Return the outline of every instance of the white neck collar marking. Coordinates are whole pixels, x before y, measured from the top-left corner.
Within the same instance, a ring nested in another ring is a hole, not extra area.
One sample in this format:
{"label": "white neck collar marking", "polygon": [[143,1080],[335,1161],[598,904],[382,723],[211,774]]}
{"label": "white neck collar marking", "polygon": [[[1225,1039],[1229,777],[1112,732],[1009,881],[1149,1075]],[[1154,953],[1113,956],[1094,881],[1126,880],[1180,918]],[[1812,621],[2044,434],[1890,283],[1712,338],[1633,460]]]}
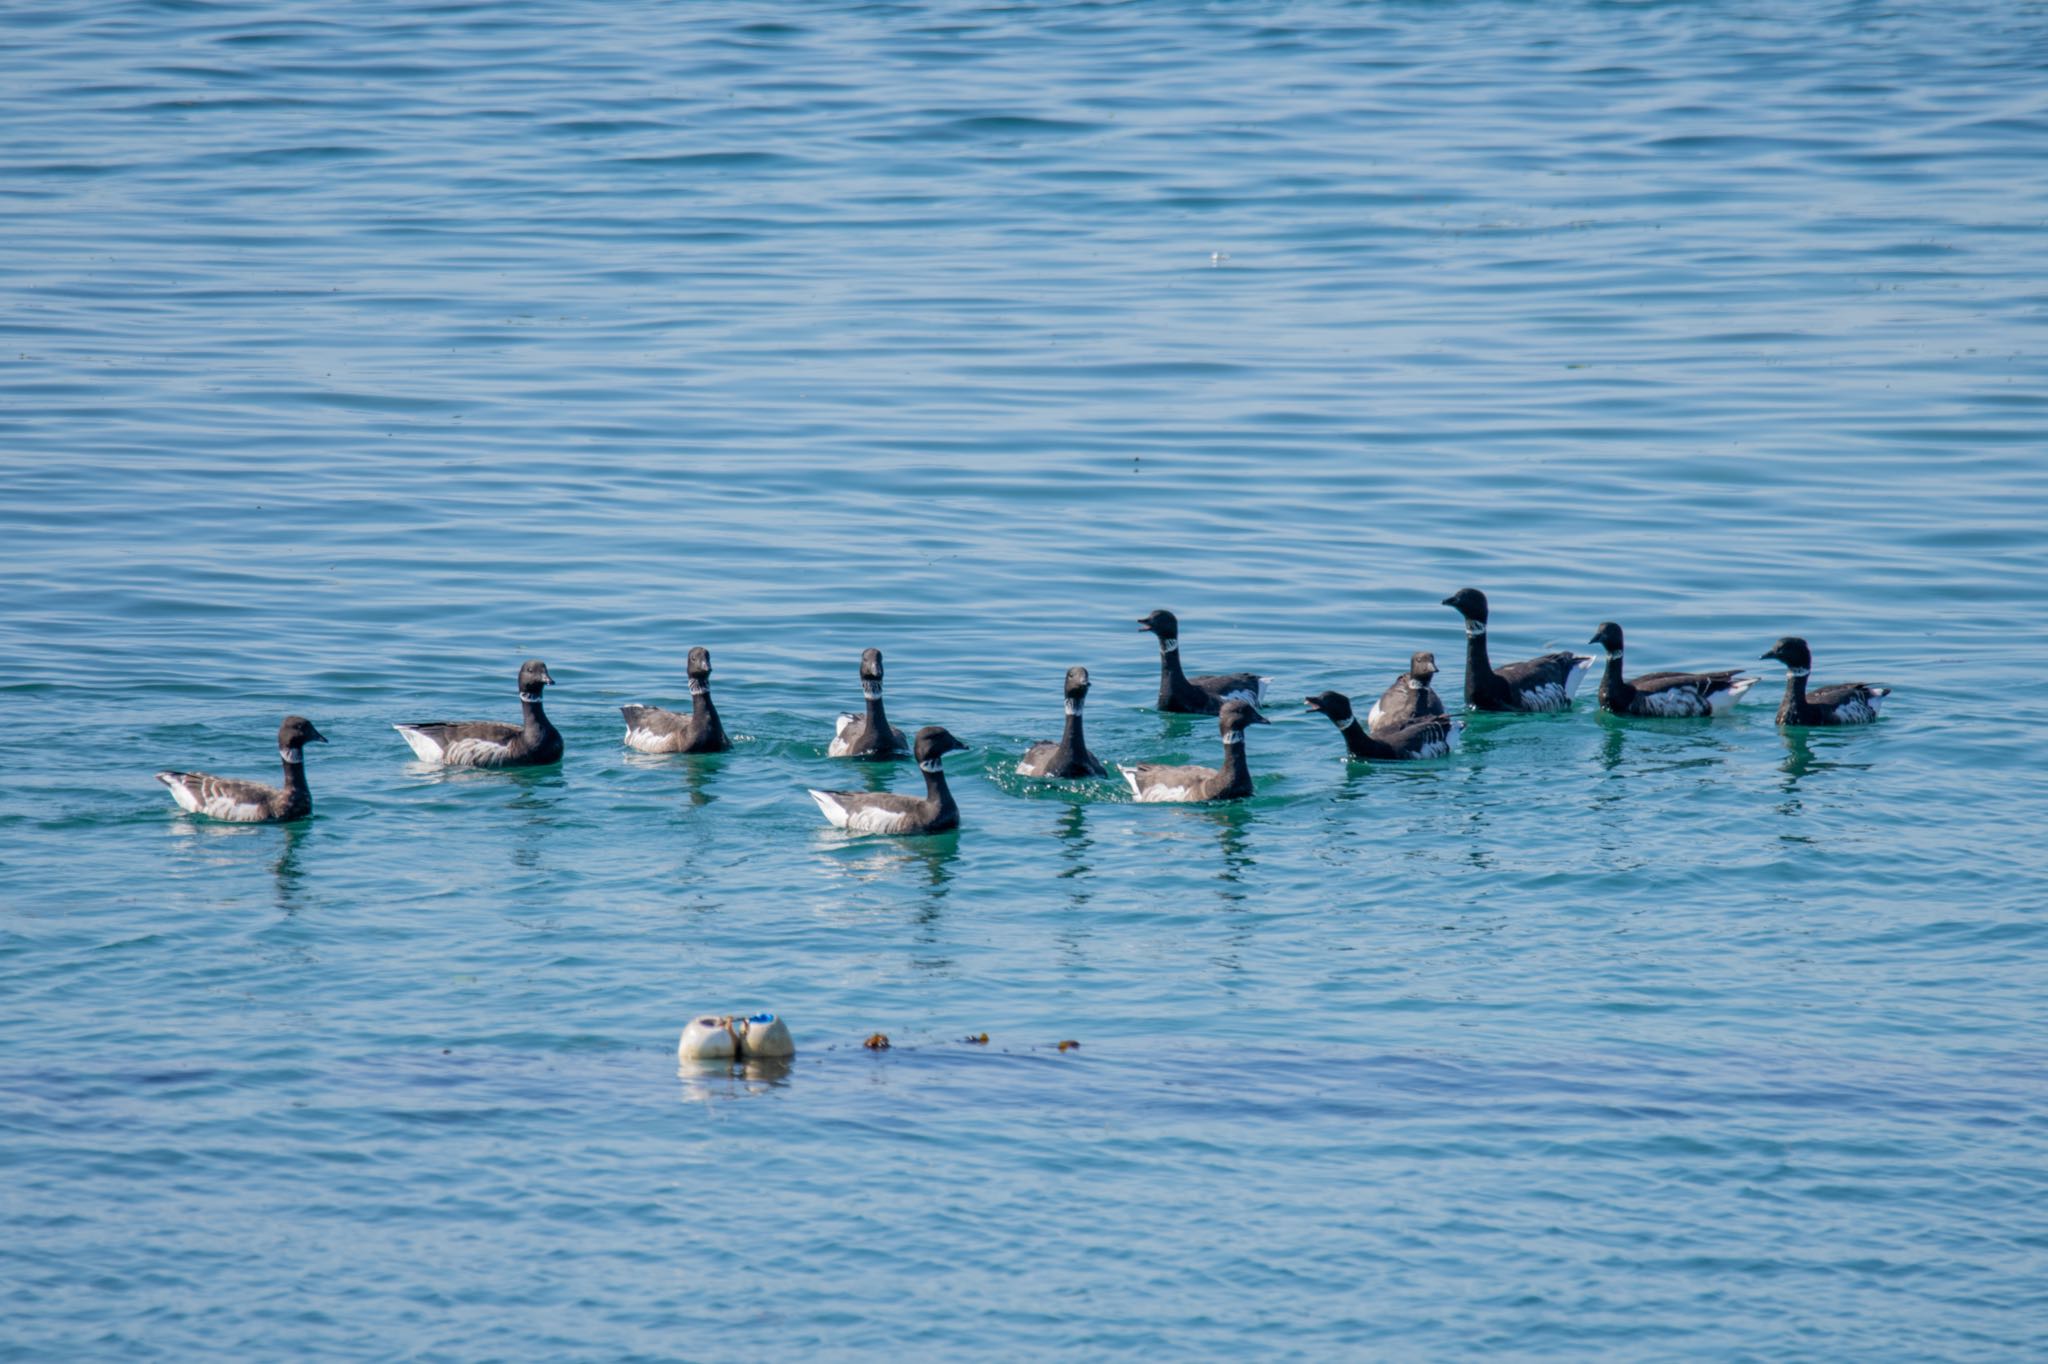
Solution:
{"label": "white neck collar marking", "polygon": [[1083,701],[1069,698],[1065,703],[1065,714],[1069,716],[1078,716],[1082,714]]}
{"label": "white neck collar marking", "polygon": [[1165,638],[1160,641],[1162,653],[1176,653],[1179,646],[1178,638]]}
{"label": "white neck collar marking", "polygon": [[283,762],[290,765],[300,765],[303,761],[302,751],[288,748],[279,750],[279,755]]}
{"label": "white neck collar marking", "polygon": [[1223,743],[1227,746],[1241,745],[1244,741],[1243,731],[1224,732],[1222,737]]}
{"label": "white neck collar marking", "polygon": [[882,687],[880,682],[863,679],[862,688],[864,698],[871,701],[881,699]]}
{"label": "white neck collar marking", "polygon": [[936,775],[942,773],[942,765],[940,759],[918,762],[919,769],[924,773]]}
{"label": "white neck collar marking", "polygon": [[1788,670],[1790,676],[1797,678],[1806,678],[1810,673],[1810,668],[1792,668]]}
{"label": "white neck collar marking", "polygon": [[1469,637],[1484,636],[1487,631],[1487,623],[1482,621],[1467,619],[1465,623],[1466,632]]}
{"label": "white neck collar marking", "polygon": [[689,686],[689,691],[692,696],[708,695],[708,683],[697,679],[691,679]]}
{"label": "white neck collar marking", "polygon": [[524,703],[538,703],[542,700],[542,696],[540,692],[531,693],[527,693],[522,690],[519,694],[519,699]]}

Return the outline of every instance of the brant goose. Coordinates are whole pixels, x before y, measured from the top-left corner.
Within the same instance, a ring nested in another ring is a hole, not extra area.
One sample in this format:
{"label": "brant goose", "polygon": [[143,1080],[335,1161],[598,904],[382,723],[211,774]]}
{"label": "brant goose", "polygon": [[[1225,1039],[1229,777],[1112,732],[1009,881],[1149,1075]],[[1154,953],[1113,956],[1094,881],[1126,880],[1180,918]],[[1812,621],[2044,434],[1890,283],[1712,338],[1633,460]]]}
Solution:
{"label": "brant goose", "polygon": [[309,742],[328,742],[308,720],[298,716],[286,716],[276,736],[284,777],[283,789],[195,772],[159,771],[154,777],[166,785],[178,805],[185,811],[224,821],[256,823],[297,821],[311,814],[311,799],[303,768],[303,746]]}
{"label": "brant goose", "polygon": [[1837,684],[1807,692],[1807,681],[1811,668],[1811,653],[1806,640],[1796,637],[1784,637],[1760,658],[1781,661],[1788,667],[1786,692],[1776,717],[1780,726],[1829,726],[1871,723],[1878,718],[1883,699],[1891,693],[1889,688],[1862,683]]}
{"label": "brant goose", "polygon": [[966,746],[941,726],[926,726],[917,733],[914,749],[915,757],[926,781],[926,794],[922,799],[892,792],[808,791],[832,826],[857,834],[888,834],[911,835],[936,833],[958,828],[959,814],[942,770],[941,759],[946,752],[966,750]]}
{"label": "brant goose", "polygon": [[1700,674],[1684,673],[1655,673],[1624,681],[1622,671],[1624,642],[1620,625],[1603,621],[1590,641],[1606,649],[1606,663],[1597,694],[1600,707],[1616,715],[1667,718],[1705,717],[1726,713],[1758,679],[1743,676],[1736,670]]}
{"label": "brant goose", "polygon": [[542,706],[542,690],[555,682],[544,663],[537,659],[524,662],[517,678],[524,723],[517,725],[494,722],[432,722],[393,725],[422,761],[453,767],[498,768],[549,765],[563,757],[563,737],[545,716]]}
{"label": "brant goose", "polygon": [[1195,766],[1172,766],[1145,764],[1119,768],[1139,803],[1236,801],[1252,796],[1254,788],[1244,753],[1244,731],[1249,725],[1270,723],[1248,701],[1233,699],[1222,702],[1218,721],[1225,753],[1221,770]]}
{"label": "brant goose", "polygon": [[868,760],[886,760],[900,757],[911,747],[901,730],[889,724],[885,714],[882,697],[883,677],[883,659],[879,649],[867,648],[861,655],[860,672],[865,703],[865,714],[842,713],[837,719],[834,738],[828,747],[828,756]]}
{"label": "brant goose", "polygon": [[1018,768],[1019,775],[1037,778],[1085,778],[1106,776],[1106,767],[1087,748],[1083,733],[1083,706],[1091,683],[1086,667],[1074,666],[1067,671],[1064,685],[1066,718],[1061,738],[1057,742],[1045,741],[1032,745],[1021,758]]}
{"label": "brant goose", "polygon": [[1467,638],[1464,689],[1466,705],[1473,710],[1500,712],[1554,712],[1569,710],[1576,690],[1595,658],[1566,652],[1555,652],[1495,669],[1489,663],[1486,638],[1489,607],[1485,593],[1466,587],[1442,601],[1464,617]]}
{"label": "brant goose", "polygon": [[1179,658],[1178,621],[1171,611],[1157,610],[1138,620],[1139,629],[1156,633],[1160,650],[1161,675],[1157,709],[1163,713],[1218,714],[1223,704],[1233,699],[1255,705],[1262,701],[1269,678],[1247,673],[1186,677]]}
{"label": "brant goose", "polygon": [[1369,730],[1374,736],[1385,737],[1417,720],[1446,714],[1446,708],[1430,684],[1438,670],[1432,652],[1418,652],[1412,655],[1410,669],[1395,680],[1370,709],[1366,723]]}
{"label": "brant goose", "polygon": [[1369,733],[1357,720],[1348,697],[1332,690],[1305,698],[1307,709],[1330,717],[1344,739],[1350,758],[1367,761],[1401,761],[1435,759],[1446,756],[1457,748],[1465,722],[1445,714],[1421,716],[1379,733]]}
{"label": "brant goose", "polygon": [[693,710],[687,715],[652,706],[629,705],[621,707],[626,726],[625,745],[643,753],[712,753],[725,751],[731,748],[710,695],[708,682],[712,669],[707,649],[693,646],[686,661]]}

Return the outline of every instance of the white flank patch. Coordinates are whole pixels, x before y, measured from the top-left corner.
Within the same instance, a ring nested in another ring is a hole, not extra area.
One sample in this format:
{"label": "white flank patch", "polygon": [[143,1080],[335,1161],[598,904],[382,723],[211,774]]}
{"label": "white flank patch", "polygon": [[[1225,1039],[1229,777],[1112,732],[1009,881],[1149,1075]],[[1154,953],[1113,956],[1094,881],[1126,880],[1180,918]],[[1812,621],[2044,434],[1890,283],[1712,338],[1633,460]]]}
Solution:
{"label": "white flank patch", "polygon": [[212,818],[234,822],[257,822],[263,819],[263,807],[257,804],[237,801],[227,796],[216,796],[206,802],[203,812]]}
{"label": "white flank patch", "polygon": [[1554,683],[1549,683],[1523,690],[1520,698],[1525,709],[1534,712],[1553,712],[1567,709],[1570,702],[1570,693],[1567,687]]}
{"label": "white flank patch", "polygon": [[446,765],[462,767],[501,767],[509,755],[509,745],[480,738],[462,738],[451,743],[443,752],[441,761]]}
{"label": "white flank patch", "polygon": [[1183,802],[1189,800],[1194,788],[1190,786],[1170,786],[1162,784],[1142,785],[1140,774],[1136,769],[1119,765],[1118,770],[1124,777],[1131,790],[1136,801],[1143,803],[1160,803]]}
{"label": "white flank patch", "polygon": [[627,728],[624,741],[627,746],[641,752],[654,753],[669,751],[675,736],[657,733],[651,730]]}
{"label": "white flank patch", "polygon": [[438,763],[444,760],[441,745],[426,734],[411,726],[400,724],[392,727],[400,733],[417,757],[426,762]]}
{"label": "white flank patch", "polygon": [[1655,693],[1639,693],[1639,702],[1646,713],[1657,717],[1670,718],[1694,717],[1702,714],[1702,708],[1695,691],[1686,687],[1674,687]]}
{"label": "white flank patch", "polygon": [[1368,730],[1377,726],[1382,718],[1382,706],[1376,699],[1369,711],[1366,722]]}
{"label": "white flank patch", "polygon": [[1568,705],[1586,674],[1598,660],[1592,656],[1577,656],[1577,663],[1568,674],[1564,683],[1565,700]]}
{"label": "white flank patch", "polygon": [[178,806],[189,813],[200,813],[200,802],[197,796],[190,788],[184,777],[168,773],[157,774],[168,788]]}

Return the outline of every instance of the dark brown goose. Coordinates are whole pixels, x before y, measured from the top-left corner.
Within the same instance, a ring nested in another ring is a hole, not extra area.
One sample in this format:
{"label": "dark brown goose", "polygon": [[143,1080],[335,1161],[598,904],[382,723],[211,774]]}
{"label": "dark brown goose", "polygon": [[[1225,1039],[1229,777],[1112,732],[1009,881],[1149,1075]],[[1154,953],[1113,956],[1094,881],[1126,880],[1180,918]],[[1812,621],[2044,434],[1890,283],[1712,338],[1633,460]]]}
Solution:
{"label": "dark brown goose", "polygon": [[1364,761],[1417,761],[1444,757],[1456,750],[1464,728],[1464,720],[1441,714],[1418,717],[1383,734],[1372,734],[1357,720],[1348,697],[1332,690],[1305,698],[1307,708],[1330,718],[1344,739],[1349,757]]}
{"label": "dark brown goose", "polygon": [[945,780],[941,760],[944,753],[964,750],[966,746],[941,726],[927,726],[917,733],[914,749],[920,770],[925,774],[927,790],[923,799],[891,792],[809,790],[809,794],[833,826],[857,834],[917,835],[942,832],[959,827],[958,809]]}
{"label": "dark brown goose", "polygon": [[1431,685],[1437,669],[1433,653],[1425,652],[1413,653],[1409,670],[1396,679],[1374,704],[1368,713],[1366,725],[1372,735],[1385,737],[1417,720],[1446,714],[1446,707]]}
{"label": "dark brown goose", "polygon": [[1872,723],[1878,718],[1884,698],[1890,694],[1889,688],[1862,683],[1837,684],[1808,691],[1807,682],[1812,665],[1811,651],[1805,639],[1785,636],[1760,658],[1781,661],[1787,666],[1787,688],[1776,718],[1779,726],[1834,726]]}
{"label": "dark brown goose", "polygon": [[560,761],[563,755],[563,738],[547,718],[542,707],[542,690],[555,682],[544,663],[536,659],[523,663],[517,679],[523,718],[521,725],[496,722],[428,722],[393,725],[422,761],[451,767],[500,768],[547,765]]}
{"label": "dark brown goose", "polygon": [[1600,707],[1617,715],[1657,718],[1709,717],[1726,713],[1758,680],[1734,670],[1705,673],[1657,673],[1623,680],[1624,635],[1619,624],[1604,621],[1589,642],[1606,649],[1606,661],[1598,693]]}
{"label": "dark brown goose", "polygon": [[692,647],[686,663],[693,709],[687,715],[653,706],[628,705],[621,708],[626,727],[624,742],[629,747],[644,753],[710,753],[727,751],[731,746],[711,697],[709,683],[712,670],[708,649]]}
{"label": "dark brown goose", "polygon": [[841,713],[836,723],[835,735],[828,747],[828,756],[867,760],[885,760],[899,758],[909,751],[910,746],[902,731],[888,723],[883,704],[883,661],[881,650],[870,648],[862,652],[860,670],[865,706],[864,714]]}
{"label": "dark brown goose", "polygon": [[1489,607],[1485,593],[1467,587],[1442,600],[1464,617],[1467,640],[1464,694],[1466,706],[1477,711],[1538,713],[1570,710],[1576,689],[1596,659],[1567,652],[1556,652],[1494,668],[1488,658],[1487,634]]}
{"label": "dark brown goose", "polygon": [[1042,741],[1030,747],[1019,762],[1018,773],[1029,778],[1074,779],[1106,776],[1106,768],[1088,749],[1084,738],[1082,712],[1090,684],[1087,668],[1076,666],[1067,671],[1064,684],[1066,718],[1062,735],[1058,741]]}
{"label": "dark brown goose", "polygon": [[1161,672],[1157,709],[1167,713],[1217,714],[1225,702],[1235,699],[1255,705],[1262,701],[1269,679],[1250,673],[1188,677],[1179,658],[1178,621],[1171,611],[1157,610],[1138,620],[1139,629],[1156,634],[1159,643]]}
{"label": "dark brown goose", "polygon": [[305,818],[313,808],[303,766],[303,746],[309,742],[328,742],[307,719],[297,716],[287,716],[281,724],[276,741],[283,767],[283,785],[281,789],[250,781],[223,778],[196,772],[160,771],[155,774],[185,811],[229,822],[289,822]]}
{"label": "dark brown goose", "polygon": [[1150,764],[1118,767],[1138,802],[1144,803],[1236,801],[1250,797],[1255,791],[1244,752],[1244,732],[1250,725],[1270,723],[1249,702],[1234,699],[1224,702],[1218,716],[1224,754],[1222,768]]}

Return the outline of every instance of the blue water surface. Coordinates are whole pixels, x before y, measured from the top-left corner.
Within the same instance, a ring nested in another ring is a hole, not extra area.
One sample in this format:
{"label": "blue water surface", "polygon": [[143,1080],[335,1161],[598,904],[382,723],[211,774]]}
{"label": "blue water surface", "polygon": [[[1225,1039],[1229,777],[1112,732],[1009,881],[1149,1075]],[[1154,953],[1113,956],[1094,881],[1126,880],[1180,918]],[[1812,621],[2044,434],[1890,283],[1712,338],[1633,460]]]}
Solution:
{"label": "blue water surface", "polygon": [[[0,11],[0,1353],[22,1358],[949,1357],[2013,1359],[2048,1341],[2047,924],[2048,10],[2020,3],[1038,5],[260,4],[154,0]],[[1463,636],[1441,597],[1467,584],[1491,593],[1496,660],[1582,644],[1603,618],[1627,626],[1631,669],[1751,666],[1765,679],[1734,717],[1625,723],[1592,713],[1473,719],[1461,757],[1409,771],[1349,764],[1305,692],[1375,695],[1423,648],[1459,692]],[[1153,713],[1157,653],[1135,617],[1179,611],[1190,668],[1274,678],[1247,804],[1182,810],[1020,781],[1016,755],[1058,729],[1063,670],[1092,669],[1091,738],[1111,760],[1213,761],[1214,723]],[[855,842],[825,828],[804,787],[917,784],[911,766],[856,771],[823,755],[866,645],[886,650],[893,719],[954,729],[960,833]],[[546,658],[568,759],[541,772],[440,774],[411,759],[393,721],[515,716],[514,673]],[[273,777],[272,733],[288,711],[314,719],[313,818],[292,828],[209,825],[174,810],[155,768]],[[1782,734],[1766,646],[1788,632],[1814,641],[1817,678],[1895,688],[1876,727]],[[621,747],[620,703],[684,704],[688,648],[711,649],[731,754],[648,759]],[[787,1072],[677,1072],[674,1038],[693,1012],[771,1006],[802,1048]]]}

